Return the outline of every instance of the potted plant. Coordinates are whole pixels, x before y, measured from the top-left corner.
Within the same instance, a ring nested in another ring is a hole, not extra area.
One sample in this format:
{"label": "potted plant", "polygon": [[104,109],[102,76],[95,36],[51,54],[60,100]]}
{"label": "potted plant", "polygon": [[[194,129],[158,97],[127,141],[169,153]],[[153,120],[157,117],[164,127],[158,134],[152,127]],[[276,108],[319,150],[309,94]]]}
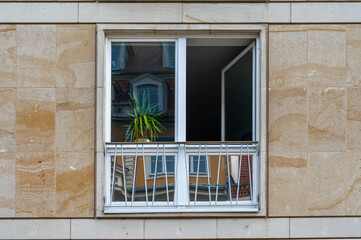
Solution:
{"label": "potted plant", "polygon": [[130,101],[131,110],[128,114],[133,120],[127,125],[126,136],[126,140],[137,142],[147,142],[156,140],[158,138],[158,134],[162,133],[165,128],[158,120],[164,112],[159,112],[157,111],[159,104],[147,104],[147,99],[144,91],[141,104],[135,94],[130,95]]}

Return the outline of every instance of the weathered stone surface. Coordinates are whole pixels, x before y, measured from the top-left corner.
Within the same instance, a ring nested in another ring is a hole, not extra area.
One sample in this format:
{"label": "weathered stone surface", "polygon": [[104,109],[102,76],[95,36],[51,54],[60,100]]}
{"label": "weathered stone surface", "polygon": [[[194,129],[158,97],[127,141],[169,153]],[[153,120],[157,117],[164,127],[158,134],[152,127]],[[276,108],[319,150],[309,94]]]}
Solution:
{"label": "weathered stone surface", "polygon": [[55,75],[55,65],[56,43],[56,27],[53,25],[17,25],[17,87],[55,87],[56,78]]}
{"label": "weathered stone surface", "polygon": [[0,181],[0,217],[92,217],[94,212],[94,138],[95,98],[95,25],[50,25],[0,25]]}
{"label": "weathered stone surface", "polygon": [[95,88],[78,88],[74,89],[66,88],[58,88],[57,91],[56,116],[56,144],[58,152],[79,152],[94,151],[94,137],[95,101]]}
{"label": "weathered stone surface", "polygon": [[361,150],[361,87],[349,87],[351,88],[347,88],[347,146],[349,150]]}
{"label": "weathered stone surface", "polygon": [[15,173],[16,157],[16,153],[0,153],[0,217],[15,217]]}
{"label": "weathered stone surface", "polygon": [[[353,215],[360,214],[360,184],[361,116],[360,104],[361,100],[360,77],[361,25],[271,25],[269,29],[270,62],[269,77],[269,141],[269,208],[271,216],[303,216],[307,215],[318,216]],[[301,168],[293,167],[294,159],[307,159],[307,164]],[[304,90],[306,95],[298,95],[295,89]],[[285,60],[279,60],[288,55],[300,57],[296,59],[287,56]],[[299,114],[299,117],[289,118],[290,114]],[[301,131],[306,123],[306,131]],[[284,123],[278,122],[285,117]]]}
{"label": "weathered stone surface", "polygon": [[273,152],[269,159],[269,172],[270,170],[269,179],[269,211],[271,215],[284,216],[296,215],[298,216],[307,215],[308,188],[307,183],[308,180],[307,175],[307,152],[283,152],[279,153]]}
{"label": "weathered stone surface", "polygon": [[307,26],[293,25],[288,25],[286,27],[275,25],[271,25],[269,29],[269,81],[269,85],[272,89],[274,87],[285,88],[290,87],[295,88],[307,86],[307,44],[308,46],[307,37]]}
{"label": "weathered stone surface", "polygon": [[357,151],[347,154],[347,166],[348,168],[346,174],[347,183],[346,184],[346,195],[347,211],[347,215],[361,215],[361,200],[360,202],[361,196],[361,151],[355,152]]}
{"label": "weathered stone surface", "polygon": [[350,161],[349,154],[342,152],[315,152],[309,154],[308,165],[308,172],[307,176],[308,180],[308,210],[310,215],[346,215],[346,200],[347,168],[348,161]]}
{"label": "weathered stone surface", "polygon": [[18,88],[17,92],[16,115],[16,150],[19,152],[54,152],[55,148],[55,88]]}
{"label": "weathered stone surface", "polygon": [[90,217],[94,216],[94,155],[93,151],[88,153],[60,153],[56,154],[55,171],[56,169],[56,217]]}
{"label": "weathered stone surface", "polygon": [[297,88],[293,89],[269,89],[269,145],[270,151],[282,152],[283,151],[306,151],[307,147],[307,93],[305,88]]}
{"label": "weathered stone surface", "polygon": [[314,151],[339,151],[346,150],[346,96],[345,98],[346,90],[342,87],[329,87],[327,88],[313,88],[309,89],[308,96],[308,138],[309,150]]}
{"label": "weathered stone surface", "polygon": [[16,217],[55,217],[55,168],[54,153],[21,153],[16,155]]}
{"label": "weathered stone surface", "polygon": [[347,59],[347,82],[348,86],[361,86],[361,70],[360,66],[361,58],[361,26],[360,24],[356,24],[354,25],[347,25],[346,29],[346,33]]}
{"label": "weathered stone surface", "polygon": [[326,87],[345,86],[346,84],[346,27],[337,25],[312,25],[308,27],[308,85],[311,87]]}
{"label": "weathered stone surface", "polygon": [[16,87],[16,30],[16,25],[0,25],[0,64],[0,87]]}
{"label": "weathered stone surface", "polygon": [[91,87],[95,85],[95,25],[59,25],[55,28],[57,29],[56,50],[56,87]]}

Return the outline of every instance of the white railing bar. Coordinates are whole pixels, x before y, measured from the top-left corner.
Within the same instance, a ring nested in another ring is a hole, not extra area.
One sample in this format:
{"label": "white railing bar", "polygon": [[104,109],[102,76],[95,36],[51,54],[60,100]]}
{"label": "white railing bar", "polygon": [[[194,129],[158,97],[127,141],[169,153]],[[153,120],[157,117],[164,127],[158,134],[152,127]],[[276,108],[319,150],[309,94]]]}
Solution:
{"label": "white railing bar", "polygon": [[124,158],[123,151],[123,145],[121,145],[121,154],[122,160],[123,176],[123,185],[125,196],[125,203],[127,206],[127,187],[126,183],[125,170]]}
{"label": "white railing bar", "polygon": [[[249,149],[247,144],[247,152],[248,166],[249,182],[250,193],[251,201],[253,200],[252,186],[251,175],[250,166],[249,153]],[[252,158],[252,162],[254,160],[253,156]]]}
{"label": "white railing bar", "polygon": [[146,204],[148,207],[148,195],[147,182],[147,178],[146,174],[147,176],[145,162],[144,148],[144,144],[142,144],[142,153],[143,163],[144,179],[145,186],[146,198]]}
{"label": "white railing bar", "polygon": [[135,191],[136,177],[137,171],[138,155],[138,144],[136,150],[135,154],[135,158],[134,162],[135,160],[134,173],[133,182],[132,193],[131,206],[133,206]]}
{"label": "white railing bar", "polygon": [[[192,209],[196,209],[197,207],[204,206],[209,207],[209,202],[207,201],[197,201],[197,204],[195,205],[180,206],[176,206],[176,208],[183,209],[188,208]],[[173,206],[168,206],[166,201],[163,202],[159,201],[154,203],[154,206],[148,206],[148,209],[152,209],[153,207],[157,207],[159,206],[167,208],[173,208]],[[132,208],[143,207],[147,207],[145,201],[135,201],[133,204]],[[258,206],[252,202],[248,200],[246,201],[239,201],[238,207],[239,206]],[[234,204],[232,204],[228,201],[218,202],[220,203],[216,206],[211,206],[216,208],[220,208],[224,206],[234,206]],[[122,202],[118,201],[113,203],[112,207],[128,207]],[[214,205],[216,201],[211,201],[212,205]]]}
{"label": "white railing bar", "polygon": [[187,177],[186,175],[188,190],[188,205],[190,205],[190,193],[189,189],[190,179],[189,180],[190,174],[190,169],[189,162],[187,158],[187,153],[185,144],[184,147],[184,151],[183,149],[185,158],[184,160],[186,172]]}
{"label": "white railing bar", "polygon": [[155,189],[156,191],[155,185],[156,187],[157,173],[157,169],[158,165],[157,167],[158,161],[159,145],[158,143],[157,146],[157,150],[156,157],[155,168],[154,172],[155,171],[154,177],[153,190],[152,202],[152,206],[154,206],[155,194]]}
{"label": "white railing bar", "polygon": [[115,154],[113,158],[114,163],[113,168],[112,183],[111,190],[110,205],[111,206],[113,201],[114,187],[115,177],[116,161],[117,157]]}
{"label": "white railing bar", "polygon": [[210,206],[211,204],[211,196],[210,187],[209,172],[208,158],[207,149],[207,143],[205,146],[205,152],[206,158],[205,160],[207,172],[207,177],[208,189],[209,201]]}
{"label": "white railing bar", "polygon": [[242,147],[241,145],[241,150],[240,159],[238,167],[239,168],[238,171],[238,175],[237,190],[237,196],[236,201],[237,199],[236,205],[238,205],[239,195],[239,191],[240,179],[242,164]]}
{"label": "white railing bar", "polygon": [[[114,189],[115,177],[115,173],[117,158],[116,153],[113,158],[114,163],[113,168],[113,172],[112,181],[111,190],[110,205],[111,206],[113,201]],[[115,148],[115,153],[117,152],[117,148]]]}
{"label": "white railing bar", "polygon": [[229,163],[228,147],[227,143],[226,145],[226,153],[227,163],[226,161],[227,165],[227,171],[228,181],[229,195],[229,199],[232,206],[231,188],[230,184],[231,184],[230,180],[230,176]]}
{"label": "white railing bar", "polygon": [[167,172],[166,159],[165,150],[165,146],[163,143],[163,164],[165,171],[166,187],[167,201],[167,205],[169,205],[169,198],[168,183]]}
{"label": "white railing bar", "polygon": [[221,157],[222,145],[220,145],[219,150],[219,156],[218,167],[217,178],[216,193],[215,204],[217,204],[218,196],[219,180],[220,173]]}
{"label": "white railing bar", "polygon": [[[198,158],[197,170],[196,183],[195,193],[194,200],[194,204],[196,204],[197,198],[198,185],[199,177],[199,173],[200,161],[200,157],[201,145],[199,145]],[[193,160],[193,169],[194,167],[194,158]]]}

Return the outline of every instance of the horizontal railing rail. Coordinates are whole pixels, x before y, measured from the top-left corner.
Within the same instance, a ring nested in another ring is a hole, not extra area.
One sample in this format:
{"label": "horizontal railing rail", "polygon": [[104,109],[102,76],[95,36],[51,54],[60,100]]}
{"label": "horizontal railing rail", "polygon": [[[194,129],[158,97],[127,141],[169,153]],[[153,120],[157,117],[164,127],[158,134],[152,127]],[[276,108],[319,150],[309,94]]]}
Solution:
{"label": "horizontal railing rail", "polygon": [[[196,142],[146,142],[142,143],[128,142],[113,142],[105,144],[105,202],[106,208],[118,207],[122,213],[121,208],[127,208],[130,213],[132,208],[141,207],[147,208],[156,207],[172,208],[172,211],[187,211],[198,207],[207,208],[212,212],[213,207],[225,207],[250,206],[258,206],[258,142],[252,141],[234,141],[226,142],[218,141]],[[186,188],[181,186],[186,184]]]}

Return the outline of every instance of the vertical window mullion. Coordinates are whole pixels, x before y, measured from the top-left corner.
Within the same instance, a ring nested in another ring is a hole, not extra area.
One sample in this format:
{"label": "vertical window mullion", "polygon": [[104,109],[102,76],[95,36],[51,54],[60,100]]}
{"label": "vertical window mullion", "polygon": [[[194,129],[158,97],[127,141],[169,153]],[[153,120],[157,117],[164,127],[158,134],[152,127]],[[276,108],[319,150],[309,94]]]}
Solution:
{"label": "vertical window mullion", "polygon": [[[179,38],[176,43],[176,114],[175,125],[176,123],[175,141],[180,142],[186,142],[186,38]],[[187,175],[188,163],[186,159],[185,145],[181,145],[179,148],[177,166],[178,170],[176,178],[177,184],[176,192],[175,197],[178,206],[184,206],[188,204],[189,198],[189,189]]]}

